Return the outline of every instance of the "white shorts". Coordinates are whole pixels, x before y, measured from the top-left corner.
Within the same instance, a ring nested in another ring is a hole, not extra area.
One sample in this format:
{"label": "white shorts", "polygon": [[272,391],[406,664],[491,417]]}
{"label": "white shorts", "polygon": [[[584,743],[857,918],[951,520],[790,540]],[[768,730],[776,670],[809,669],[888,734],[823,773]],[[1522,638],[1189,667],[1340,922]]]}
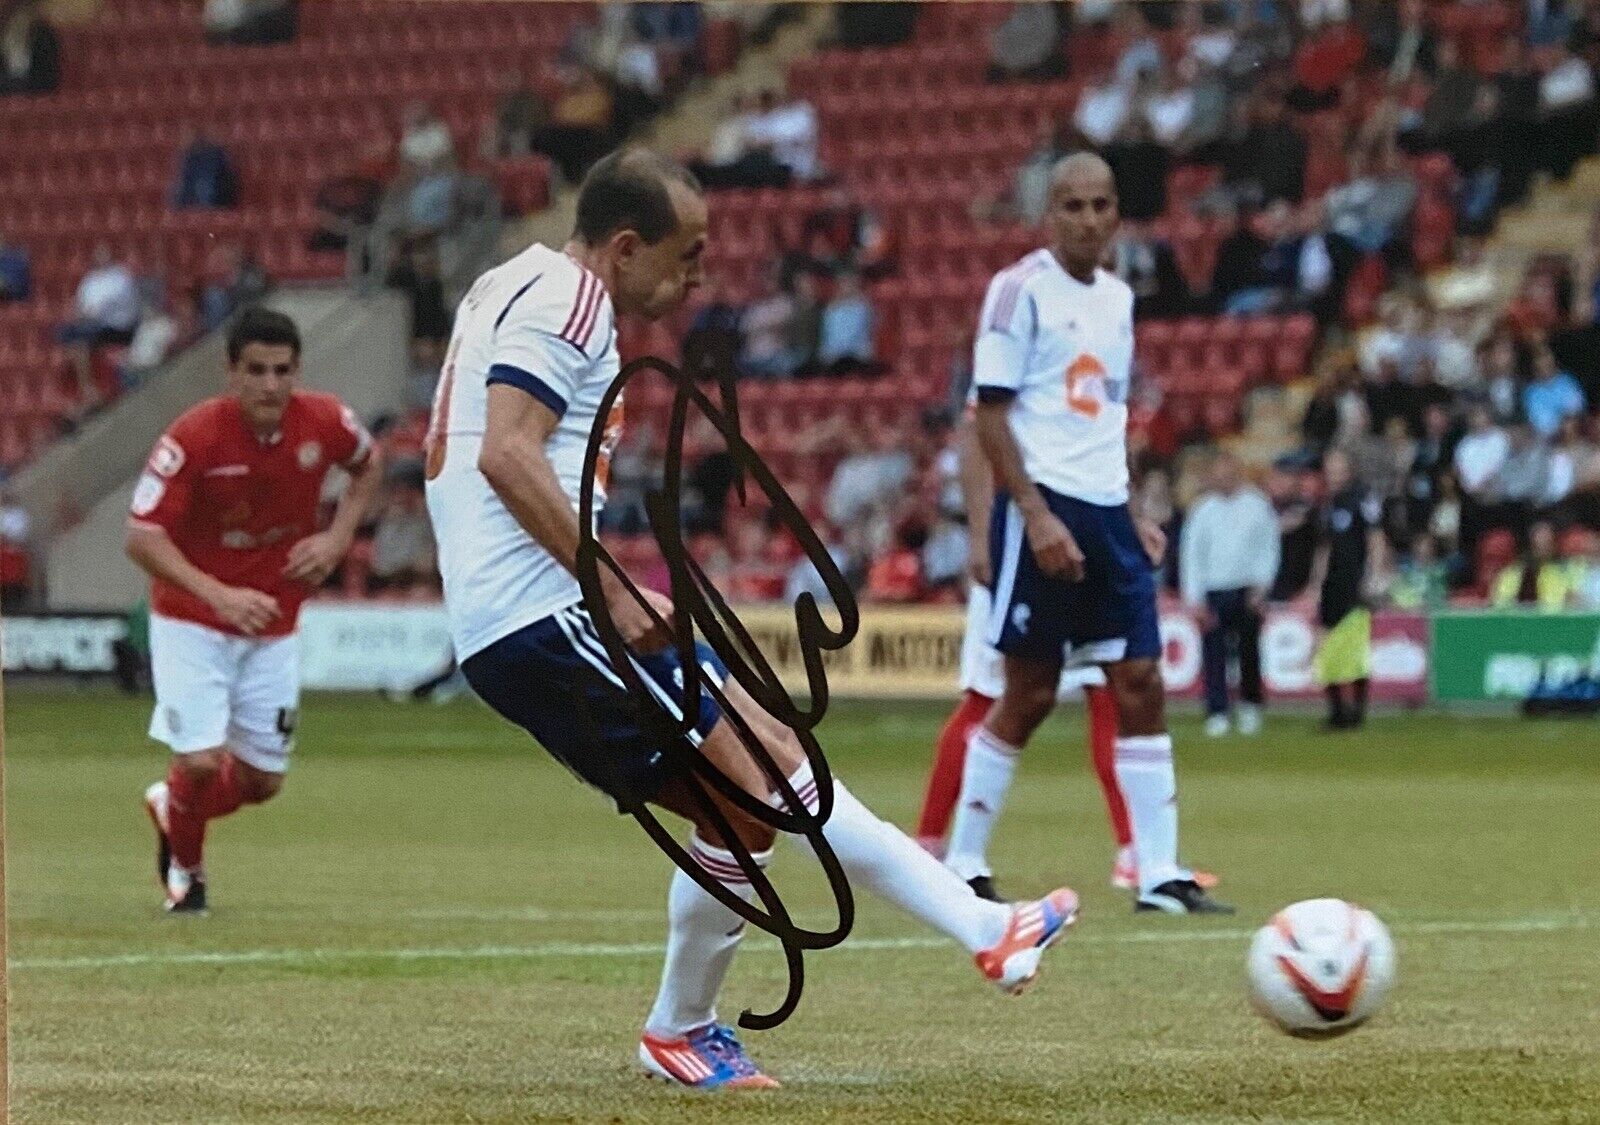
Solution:
{"label": "white shorts", "polygon": [[283,773],[287,768],[297,716],[300,680],[298,639],[295,634],[261,639],[230,635],[201,625],[151,614],[150,625],[152,676],[156,702],[148,734],[181,755],[226,746],[242,761],[265,772]]}
{"label": "white shorts", "polygon": [[[961,652],[961,688],[996,700],[1002,695],[1005,685],[1003,655],[986,641],[991,605],[991,594],[988,588],[975,583],[970,586],[967,607],[967,616]],[[1102,686],[1106,682],[1103,670],[1096,665],[1064,667],[1058,691],[1058,699],[1067,699],[1086,686]]]}

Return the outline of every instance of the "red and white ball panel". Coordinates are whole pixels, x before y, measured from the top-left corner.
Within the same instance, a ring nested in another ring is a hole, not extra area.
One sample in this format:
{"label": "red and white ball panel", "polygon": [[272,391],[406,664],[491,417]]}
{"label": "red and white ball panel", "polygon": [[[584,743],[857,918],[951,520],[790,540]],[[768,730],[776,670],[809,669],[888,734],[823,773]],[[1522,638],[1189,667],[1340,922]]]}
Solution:
{"label": "red and white ball panel", "polygon": [[1394,980],[1396,951],[1387,929],[1371,912],[1338,899],[1316,899],[1296,903],[1282,910],[1256,933],[1249,952],[1248,969],[1253,1006],[1289,1034],[1312,1037],[1337,1035],[1360,1025],[1382,1005]]}

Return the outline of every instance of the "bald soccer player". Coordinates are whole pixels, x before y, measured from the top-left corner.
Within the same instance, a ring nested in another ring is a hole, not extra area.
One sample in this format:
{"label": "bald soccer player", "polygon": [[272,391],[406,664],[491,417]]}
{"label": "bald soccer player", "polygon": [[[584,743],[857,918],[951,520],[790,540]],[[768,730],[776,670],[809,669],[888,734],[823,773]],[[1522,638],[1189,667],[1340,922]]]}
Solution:
{"label": "bald soccer player", "polygon": [[1064,158],[1053,168],[1046,219],[1052,245],[1033,252],[992,279],[983,305],[974,356],[975,434],[998,487],[991,515],[992,603],[985,640],[1004,657],[1004,691],[970,741],[946,863],[966,881],[990,877],[986,848],[1021,749],[1054,709],[1064,666],[1100,665],[1116,702],[1118,729],[1114,759],[1116,779],[1129,812],[1138,877],[1134,909],[1180,914],[1232,912],[1214,899],[1178,861],[1178,822],[1172,743],[1165,717],[1154,567],[1167,547],[1160,528],[1130,513],[1126,436],[1128,391],[1134,347],[1132,290],[1100,265],[1119,222],[1111,169],[1094,153],[1080,152]]}

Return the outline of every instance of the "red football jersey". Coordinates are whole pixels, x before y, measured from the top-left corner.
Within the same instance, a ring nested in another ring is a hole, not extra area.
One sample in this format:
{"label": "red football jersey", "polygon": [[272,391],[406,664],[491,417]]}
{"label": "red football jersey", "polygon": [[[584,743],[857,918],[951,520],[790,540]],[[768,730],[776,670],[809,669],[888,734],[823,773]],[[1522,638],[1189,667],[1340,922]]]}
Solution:
{"label": "red football jersey", "polygon": [[[288,404],[278,433],[269,440],[260,440],[248,426],[236,398],[224,395],[203,401],[181,415],[158,440],[132,497],[130,525],[163,528],[191,563],[226,585],[252,588],[274,596],[283,612],[260,635],[279,636],[294,631],[301,603],[312,589],[282,576],[292,544],[315,532],[323,482],[334,464],[358,471],[370,453],[371,437],[336,395],[296,390]],[[160,579],[152,579],[152,611],[237,635],[238,631],[220,620],[206,603],[180,587]]]}

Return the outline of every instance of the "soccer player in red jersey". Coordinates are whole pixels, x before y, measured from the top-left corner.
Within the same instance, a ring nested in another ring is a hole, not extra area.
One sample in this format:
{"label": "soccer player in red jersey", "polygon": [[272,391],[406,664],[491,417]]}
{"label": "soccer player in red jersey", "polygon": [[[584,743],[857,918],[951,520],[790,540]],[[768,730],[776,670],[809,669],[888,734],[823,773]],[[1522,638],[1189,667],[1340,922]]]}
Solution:
{"label": "soccer player in red jersey", "polygon": [[[295,323],[282,313],[257,307],[240,314],[227,340],[227,393],[199,403],[181,415],[157,442],[132,497],[126,552],[152,579],[150,639],[156,705],[149,733],[174,751],[168,777],[145,790],[145,805],[158,833],[158,871],[171,912],[203,913],[207,905],[202,849],[207,822],[272,797],[279,791],[292,746],[298,706],[299,676],[296,624],[300,605],[340,563],[380,481],[381,466],[366,429],[335,395],[299,389],[301,341]],[[324,479],[335,465],[352,474],[328,529],[315,526]]]}

